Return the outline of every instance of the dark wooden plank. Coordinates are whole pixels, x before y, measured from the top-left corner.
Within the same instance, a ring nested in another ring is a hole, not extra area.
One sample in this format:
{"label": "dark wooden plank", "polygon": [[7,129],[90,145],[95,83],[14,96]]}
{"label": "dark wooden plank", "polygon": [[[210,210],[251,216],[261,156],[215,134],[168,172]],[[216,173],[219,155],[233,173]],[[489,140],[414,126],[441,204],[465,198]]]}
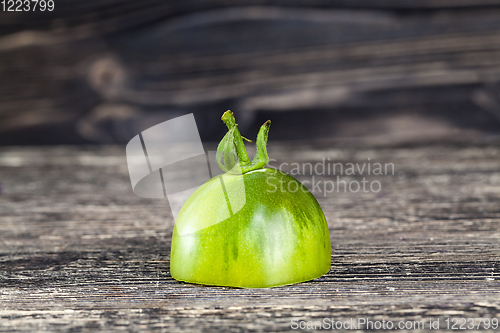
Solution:
{"label": "dark wooden plank", "polygon": [[[349,121],[352,113],[366,115],[357,119],[385,118],[384,113],[415,114],[432,121],[433,117],[444,118],[463,137],[463,128],[498,133],[500,124],[499,82],[500,8],[496,1],[403,1],[309,3],[293,6],[280,3],[247,2],[244,6],[216,2],[93,2],[71,2],[56,14],[62,17],[43,16],[50,27],[23,25],[27,18],[13,16],[3,24],[11,30],[0,39],[0,144],[83,142],[124,143],[140,130],[180,114],[194,112],[199,121],[205,123],[202,137],[217,140],[224,128],[217,119],[221,111],[230,108],[246,119],[242,124],[251,124],[256,114],[289,111],[303,112],[325,110],[336,115],[336,123]],[[400,12],[401,7],[418,7],[423,10]],[[330,134],[318,131],[319,138]],[[467,10],[457,10],[464,5]]]}
{"label": "dark wooden plank", "polygon": [[[274,167],[284,163],[321,162],[324,157],[340,163],[356,162],[391,163],[395,165],[395,175],[376,176],[365,174],[342,178],[348,181],[365,179],[381,181],[382,189],[379,193],[315,193],[326,214],[330,229],[332,245],[332,270],[325,276],[310,282],[279,288],[249,290],[200,286],[176,282],[169,275],[169,247],[173,221],[165,201],[141,199],[133,195],[129,182],[123,147],[83,148],[68,147],[38,148],[5,147],[0,150],[0,179],[2,186],[0,203],[0,331],[29,332],[39,330],[89,331],[93,330],[202,331],[292,331],[291,320],[356,319],[425,321],[425,331],[429,331],[428,321],[440,319],[442,328],[447,317],[500,318],[500,254],[499,229],[500,147],[496,144],[466,145],[376,146],[354,147],[333,145],[287,144],[274,143],[269,146]],[[335,180],[335,175],[317,176],[316,180]],[[302,181],[311,181],[311,176],[304,174],[297,177]]]}

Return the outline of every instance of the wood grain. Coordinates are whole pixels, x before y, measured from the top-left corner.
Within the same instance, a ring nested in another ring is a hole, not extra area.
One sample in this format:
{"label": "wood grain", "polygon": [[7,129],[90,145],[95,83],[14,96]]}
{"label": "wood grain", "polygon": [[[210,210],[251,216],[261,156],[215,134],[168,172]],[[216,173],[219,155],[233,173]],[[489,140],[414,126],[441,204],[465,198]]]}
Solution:
{"label": "wood grain", "polygon": [[[392,114],[416,114],[429,119],[443,118],[452,124],[452,130],[442,129],[447,133],[458,130],[462,136],[469,128],[498,135],[500,128],[499,72],[500,32],[500,2],[491,0],[367,1],[312,1],[290,4],[283,1],[246,0],[237,3],[224,1],[142,1],[114,0],[58,3],[56,11],[49,13],[0,13],[0,144],[125,143],[136,133],[163,120],[191,112],[205,125],[201,134],[204,139],[216,141],[224,129],[217,120],[221,110],[232,108],[249,127],[260,113],[328,111],[337,117],[330,124],[348,122],[355,114],[360,119],[371,119]],[[342,136],[336,133],[317,131],[315,137]],[[310,128],[319,125],[311,120]],[[426,124],[417,127],[425,130]]]}
{"label": "wood grain", "polygon": [[[345,180],[379,180],[383,189],[377,193],[333,193],[325,195],[315,192],[328,220],[332,244],[332,269],[327,275],[313,281],[284,287],[252,290],[201,286],[176,282],[169,274],[169,247],[173,221],[166,201],[142,199],[133,195],[130,187],[123,147],[110,146],[101,148],[51,147],[37,148],[3,147],[0,154],[0,332],[123,330],[128,331],[193,332],[292,331],[291,320],[358,319],[425,322],[424,331],[429,331],[428,321],[440,319],[442,329],[445,319],[455,317],[500,318],[500,208],[500,148],[498,144],[466,145],[366,146],[360,147],[303,143],[274,143],[269,146],[274,167],[284,163],[321,162],[323,158],[340,163],[377,163],[394,163],[396,173],[383,176],[355,175]],[[317,176],[319,180],[334,180],[335,176]],[[310,180],[310,175],[296,176],[302,181]]]}

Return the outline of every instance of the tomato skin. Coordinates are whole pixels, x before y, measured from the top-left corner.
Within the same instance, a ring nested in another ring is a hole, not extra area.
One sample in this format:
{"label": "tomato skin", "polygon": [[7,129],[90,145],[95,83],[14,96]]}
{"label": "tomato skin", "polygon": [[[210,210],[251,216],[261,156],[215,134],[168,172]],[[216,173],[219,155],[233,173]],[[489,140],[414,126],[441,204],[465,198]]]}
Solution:
{"label": "tomato skin", "polygon": [[[281,171],[269,168],[263,168],[239,175],[226,174],[213,178],[195,191],[186,202],[179,213],[174,230],[172,240],[170,268],[172,277],[181,281],[201,284],[249,288],[263,288],[291,284],[310,280],[326,274],[331,266],[331,248],[328,227],[322,210],[314,196],[299,182],[291,176]],[[219,177],[223,177],[225,188],[230,195],[238,192],[238,184],[244,184],[244,197],[235,199],[241,202],[232,202],[233,206],[240,205],[241,209],[227,218],[227,200],[220,200],[220,181]]]}

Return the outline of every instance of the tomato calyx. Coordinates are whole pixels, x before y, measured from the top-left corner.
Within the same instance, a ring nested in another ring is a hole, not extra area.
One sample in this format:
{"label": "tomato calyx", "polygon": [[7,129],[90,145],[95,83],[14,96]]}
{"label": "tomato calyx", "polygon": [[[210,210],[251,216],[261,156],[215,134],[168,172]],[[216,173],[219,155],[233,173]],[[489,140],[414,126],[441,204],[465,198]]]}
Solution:
{"label": "tomato calyx", "polygon": [[253,170],[261,169],[265,167],[269,161],[266,147],[268,138],[269,129],[271,124],[270,120],[266,121],[261,127],[258,133],[256,143],[257,151],[255,156],[251,162],[246,151],[243,140],[250,142],[252,141],[242,136],[239,131],[233,113],[228,109],[221,118],[228,127],[228,131],[219,144],[217,150],[216,157],[219,167],[226,172],[238,174],[243,174]]}

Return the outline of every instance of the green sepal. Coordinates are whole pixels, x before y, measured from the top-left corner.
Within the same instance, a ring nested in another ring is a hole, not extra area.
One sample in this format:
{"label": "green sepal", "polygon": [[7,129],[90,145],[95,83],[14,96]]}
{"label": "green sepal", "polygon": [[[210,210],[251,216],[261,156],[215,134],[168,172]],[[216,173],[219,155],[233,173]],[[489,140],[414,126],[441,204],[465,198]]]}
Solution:
{"label": "green sepal", "polygon": [[244,145],[243,138],[251,143],[251,141],[241,136],[236,124],[234,116],[231,111],[228,110],[223,114],[222,119],[226,124],[228,128],[228,131],[219,144],[217,150],[216,157],[219,167],[226,172],[231,172],[235,170],[239,173],[245,173],[254,170],[260,169],[265,167],[269,161],[266,144],[267,146],[268,135],[271,122],[268,120],[260,128],[256,141],[257,151],[254,158],[251,163]]}

